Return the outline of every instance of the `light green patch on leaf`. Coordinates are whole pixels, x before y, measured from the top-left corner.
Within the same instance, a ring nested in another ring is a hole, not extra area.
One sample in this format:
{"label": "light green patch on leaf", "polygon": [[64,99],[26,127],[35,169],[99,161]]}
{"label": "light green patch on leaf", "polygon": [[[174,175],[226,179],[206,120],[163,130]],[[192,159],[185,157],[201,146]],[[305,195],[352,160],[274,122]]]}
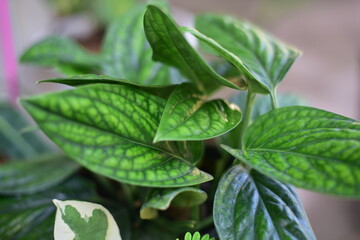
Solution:
{"label": "light green patch on leaf", "polygon": [[22,55],[21,60],[22,63],[29,63],[44,66],[57,68],[60,72],[69,75],[81,74],[98,71],[98,57],[86,51],[73,41],[67,38],[59,37],[49,37],[32,46]]}
{"label": "light green patch on leaf", "polygon": [[235,157],[256,169],[264,174],[299,187],[330,194],[352,197],[360,197],[360,124],[356,121],[330,112],[308,107],[292,106],[271,111],[259,117],[248,129],[245,134],[245,151],[237,150],[226,146],[222,147]]}
{"label": "light green patch on leaf", "polygon": [[68,177],[79,168],[78,164],[64,155],[53,155],[41,155],[32,160],[11,162],[1,165],[0,170],[0,194],[4,194],[8,195],[13,194],[28,194],[33,193],[47,189],[57,184]]}
{"label": "light green patch on leaf", "polygon": [[228,16],[219,16],[211,14],[205,14],[196,17],[196,28],[200,33],[194,35],[204,42],[212,47],[217,54],[234,64],[252,87],[253,91],[262,92],[267,92],[273,95],[276,87],[284,77],[291,66],[300,54],[299,51],[285,44],[266,33],[262,30],[254,26],[247,22],[238,20]]}
{"label": "light green patch on leaf", "polygon": [[235,165],[225,172],[219,183],[215,196],[213,211],[214,213],[214,223],[220,239],[230,239],[234,240],[243,239],[254,239],[261,240],[270,239],[279,240],[283,239],[294,240],[307,240],[315,238],[303,208],[294,188],[259,173],[254,170],[247,170],[238,165]]}
{"label": "light green patch on leaf", "polygon": [[162,116],[159,127],[154,139],[155,142],[159,141],[172,140],[178,141],[185,140],[201,140],[213,138],[223,134],[229,131],[238,125],[241,119],[241,113],[237,107],[219,99],[219,100],[206,101],[205,96],[192,85],[190,84],[182,84],[177,87],[169,98]]}
{"label": "light green patch on leaf", "polygon": [[211,176],[195,167],[195,163],[199,160],[202,154],[202,142],[167,142],[153,143],[154,138],[166,101],[163,99],[129,86],[109,84],[94,84],[65,91],[21,100],[22,104],[41,128],[65,153],[85,167],[95,172],[123,182],[137,185],[157,187],[176,187],[194,185],[211,180]]}
{"label": "light green patch on leaf", "polygon": [[174,188],[154,189],[150,190],[146,197],[145,201],[141,208],[140,213],[141,219],[151,219],[157,217],[157,210],[165,210],[169,208],[170,204],[176,206],[186,208],[198,205],[204,202],[207,198],[206,192],[196,188],[187,187],[185,188]]}
{"label": "light green patch on leaf", "polygon": [[237,89],[241,89],[238,82],[232,82],[220,76],[200,57],[183,36],[175,21],[156,7],[149,5],[144,17],[144,27],[147,38],[153,50],[153,59],[168,64],[177,68],[188,78],[202,91],[210,92],[222,85]]}
{"label": "light green patch on leaf", "polygon": [[87,202],[77,201],[65,201],[53,200],[53,201],[57,208],[54,231],[55,240],[121,240],[119,229],[114,219],[108,210],[101,205]]}
{"label": "light green patch on leaf", "polygon": [[162,85],[174,83],[178,83],[186,81],[177,70],[164,64],[152,61],[152,50],[145,36],[143,24],[143,18],[146,6],[142,5],[133,9],[122,16],[111,24],[106,34],[101,54],[102,61],[101,63],[102,73],[114,77],[126,79],[132,82],[149,85]]}

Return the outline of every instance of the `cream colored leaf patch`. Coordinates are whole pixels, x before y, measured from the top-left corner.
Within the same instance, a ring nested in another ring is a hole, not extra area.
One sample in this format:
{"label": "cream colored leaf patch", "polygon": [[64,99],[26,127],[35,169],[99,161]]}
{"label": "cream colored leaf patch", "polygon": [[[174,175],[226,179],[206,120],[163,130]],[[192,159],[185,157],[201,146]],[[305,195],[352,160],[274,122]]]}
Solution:
{"label": "cream colored leaf patch", "polygon": [[113,217],[109,211],[101,205],[87,202],[70,200],[68,201],[62,201],[54,199],[53,201],[57,209],[55,221],[54,234],[55,240],[121,240],[120,231]]}

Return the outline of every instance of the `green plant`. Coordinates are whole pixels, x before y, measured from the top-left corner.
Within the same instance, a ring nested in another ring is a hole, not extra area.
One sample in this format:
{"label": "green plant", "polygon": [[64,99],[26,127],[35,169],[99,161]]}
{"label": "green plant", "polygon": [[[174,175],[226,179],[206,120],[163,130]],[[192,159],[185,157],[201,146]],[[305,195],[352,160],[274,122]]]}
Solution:
{"label": "green plant", "polygon": [[[17,239],[39,239],[51,231],[53,211],[50,199],[77,199],[101,203],[112,213],[119,227],[122,239],[173,239],[187,232],[214,233],[214,226],[220,239],[315,239],[300,201],[293,186],[333,195],[348,197],[360,197],[360,124],[354,120],[319,109],[303,106],[291,106],[300,102],[292,96],[277,96],[276,88],[300,53],[295,49],[274,38],[251,24],[228,17],[207,14],[196,17],[196,29],[180,27],[169,17],[167,7],[150,5],[146,8],[141,5],[110,26],[100,54],[90,54],[69,40],[60,38],[49,38],[30,48],[22,57],[22,61],[55,67],[65,74],[85,74],[41,81],[73,85],[74,89],[22,99],[21,103],[46,135],[63,150],[65,154],[85,168],[60,185],[58,180],[35,191],[30,195],[23,195],[26,191],[18,192],[20,197],[9,196],[0,200],[0,223],[14,219],[18,222],[23,221],[23,228],[19,229],[7,224],[0,233],[1,239],[8,239],[11,234]],[[9,185],[18,186],[13,177],[28,168],[31,173],[35,163],[30,161],[23,167],[8,164],[9,173],[0,169],[0,179],[7,179]],[[184,38],[185,31],[199,38],[201,50],[220,57],[209,64]],[[223,99],[212,100],[210,96],[222,86],[239,90],[230,103]],[[37,232],[29,231],[35,224],[24,220],[45,212],[47,217],[36,223]],[[70,210],[78,222],[83,221],[76,210]],[[21,209],[10,204],[14,198],[18,199]],[[194,233],[193,239],[200,239],[200,234]],[[187,233],[184,239],[191,239],[191,233]],[[74,171],[72,166],[65,178]],[[215,141],[203,141],[216,137]],[[43,204],[34,204],[42,199]],[[35,180],[44,183],[34,175]],[[68,159],[63,164],[71,164]],[[209,239],[208,234],[201,239]]]}

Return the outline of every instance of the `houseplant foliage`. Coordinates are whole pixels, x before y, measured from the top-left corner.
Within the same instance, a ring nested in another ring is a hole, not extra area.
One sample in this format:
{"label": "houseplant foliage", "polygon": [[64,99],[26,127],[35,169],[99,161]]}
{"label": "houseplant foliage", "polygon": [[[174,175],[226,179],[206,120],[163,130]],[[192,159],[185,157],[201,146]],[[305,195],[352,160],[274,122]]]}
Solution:
{"label": "houseplant foliage", "polygon": [[[0,206],[0,222],[4,223],[12,216],[18,216],[20,223],[23,215],[39,211],[38,205],[30,204],[40,198],[58,198],[56,192],[65,187],[69,194],[59,200],[80,200],[100,203],[108,209],[118,224],[122,239],[175,239],[180,236],[186,239],[209,239],[208,233],[217,239],[315,239],[301,203],[293,186],[332,195],[355,198],[360,196],[360,124],[354,120],[319,109],[302,106],[288,106],[299,102],[288,96],[277,96],[276,88],[300,53],[295,49],[276,39],[250,23],[229,17],[209,14],[197,16],[195,28],[181,27],[172,19],[166,6],[157,4],[137,7],[109,26],[100,54],[91,54],[68,39],[50,37],[31,47],[22,57],[22,61],[56,68],[67,77],[39,81],[64,84],[75,87],[69,90],[22,99],[21,103],[46,135],[71,159],[84,168],[80,172],[66,171],[66,175],[48,186],[38,179],[33,178],[43,184],[38,190],[18,195],[4,191]],[[38,222],[36,236],[31,230],[15,229],[5,224],[0,232],[1,240],[13,235],[17,239],[46,239],[56,208],[52,206],[48,210],[48,217]],[[237,90],[232,103],[224,99],[211,99],[212,94],[223,86]],[[184,37],[186,31],[199,39],[201,51],[190,45]],[[74,187],[68,181],[79,181],[93,186],[70,194]],[[216,64],[207,62],[200,51],[218,56]],[[8,206],[14,197],[18,200],[22,210]],[[27,169],[13,164],[14,177]],[[0,173],[0,178],[7,178],[10,183],[13,175]],[[76,195],[85,190],[90,192],[77,198]],[[63,163],[69,165],[69,158]]]}

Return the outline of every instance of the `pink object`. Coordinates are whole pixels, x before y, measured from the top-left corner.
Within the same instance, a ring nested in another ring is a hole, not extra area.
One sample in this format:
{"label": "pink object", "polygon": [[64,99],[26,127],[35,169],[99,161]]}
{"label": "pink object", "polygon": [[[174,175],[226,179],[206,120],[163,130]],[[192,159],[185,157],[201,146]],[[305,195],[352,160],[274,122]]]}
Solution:
{"label": "pink object", "polygon": [[16,99],[19,94],[19,89],[17,79],[17,64],[14,49],[12,36],[11,25],[9,10],[8,0],[0,0],[0,43],[2,48],[5,79],[9,95],[10,101],[14,104],[16,103]]}

